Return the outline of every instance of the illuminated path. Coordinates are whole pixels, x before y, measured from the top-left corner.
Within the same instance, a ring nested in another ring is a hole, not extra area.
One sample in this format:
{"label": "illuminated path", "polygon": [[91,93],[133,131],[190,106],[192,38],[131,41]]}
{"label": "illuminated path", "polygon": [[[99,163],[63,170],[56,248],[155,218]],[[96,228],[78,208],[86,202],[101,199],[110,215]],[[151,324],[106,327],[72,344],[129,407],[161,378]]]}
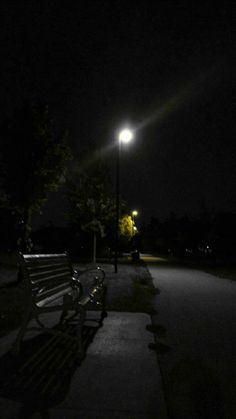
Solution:
{"label": "illuminated path", "polygon": [[144,256],[153,279],[154,285],[160,289],[160,295],[155,296],[155,307],[158,313],[153,319],[154,323],[166,327],[166,336],[157,335],[157,344],[158,355],[170,411],[170,417],[176,419],[196,419],[200,418],[229,419],[236,418],[236,283],[226,279],[221,279],[209,274],[196,270],[178,267],[164,266],[161,261],[149,259],[151,256]]}

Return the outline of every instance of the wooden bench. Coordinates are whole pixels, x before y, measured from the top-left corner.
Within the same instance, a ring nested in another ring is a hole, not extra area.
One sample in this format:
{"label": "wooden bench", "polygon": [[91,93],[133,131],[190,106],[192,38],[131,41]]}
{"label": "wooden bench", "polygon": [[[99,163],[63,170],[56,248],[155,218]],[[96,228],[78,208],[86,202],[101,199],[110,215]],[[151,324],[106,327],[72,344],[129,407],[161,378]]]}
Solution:
{"label": "wooden bench", "polygon": [[[97,307],[101,310],[100,325],[106,315],[105,306],[106,288],[104,271],[100,268],[89,269],[82,273],[85,278],[92,275],[93,279],[86,287],[86,291],[79,278],[80,276],[73,268],[67,253],[61,254],[20,254],[20,267],[23,280],[26,288],[27,298],[23,321],[15,342],[13,346],[13,352],[18,353],[24,336],[28,330],[40,330],[55,333],[67,334],[68,338],[76,339],[78,346],[78,352],[83,355],[82,329],[86,316],[86,312],[89,307]],[[61,328],[57,329],[53,328],[47,328],[39,317],[44,313],[56,312],[54,311],[60,311],[60,326],[70,319],[79,315],[76,330],[76,336],[73,337]],[[28,327],[29,322],[34,318],[39,326],[36,327]]]}

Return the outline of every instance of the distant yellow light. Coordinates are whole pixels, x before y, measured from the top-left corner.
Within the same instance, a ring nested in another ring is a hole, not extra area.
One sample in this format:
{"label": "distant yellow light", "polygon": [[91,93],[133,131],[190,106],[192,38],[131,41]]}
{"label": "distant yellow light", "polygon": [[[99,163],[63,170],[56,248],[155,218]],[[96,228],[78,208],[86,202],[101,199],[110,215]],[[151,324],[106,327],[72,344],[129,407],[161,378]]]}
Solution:
{"label": "distant yellow light", "polygon": [[129,129],[125,129],[121,131],[119,135],[119,141],[125,143],[127,143],[131,141],[133,137],[133,133]]}
{"label": "distant yellow light", "polygon": [[134,210],[133,212],[132,210],[132,216],[134,217],[138,215],[138,211]]}

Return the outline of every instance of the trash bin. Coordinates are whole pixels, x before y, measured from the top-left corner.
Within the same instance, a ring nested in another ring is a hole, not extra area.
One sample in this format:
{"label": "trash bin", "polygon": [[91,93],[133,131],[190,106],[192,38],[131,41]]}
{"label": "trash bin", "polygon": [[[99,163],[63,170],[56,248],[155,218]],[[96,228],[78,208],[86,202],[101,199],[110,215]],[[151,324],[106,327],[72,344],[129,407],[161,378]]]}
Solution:
{"label": "trash bin", "polygon": [[131,255],[132,261],[136,262],[134,261],[139,261],[140,258],[140,254],[138,250],[133,250],[131,253]]}

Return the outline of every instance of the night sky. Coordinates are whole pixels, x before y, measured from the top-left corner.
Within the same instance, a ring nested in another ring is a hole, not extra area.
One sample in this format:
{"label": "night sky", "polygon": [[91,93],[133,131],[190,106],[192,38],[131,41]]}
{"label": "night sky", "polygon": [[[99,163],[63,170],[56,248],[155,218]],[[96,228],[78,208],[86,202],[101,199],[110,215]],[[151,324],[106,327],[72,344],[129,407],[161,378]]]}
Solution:
{"label": "night sky", "polygon": [[[68,128],[70,132],[70,142],[75,155],[83,161],[83,150],[88,146],[93,150],[104,150],[113,177],[115,173],[114,163],[115,151],[111,146],[118,130],[128,123],[135,131],[135,140],[122,153],[122,194],[127,201],[130,209],[138,209],[143,219],[148,220],[150,216],[165,218],[173,211],[177,216],[198,214],[202,207],[216,211],[236,211],[236,168],[235,161],[236,151],[234,130],[233,99],[235,93],[233,55],[235,50],[233,40],[233,2],[219,3],[207,2],[203,5],[186,5],[182,2],[165,1],[157,2],[71,1],[63,2],[49,1],[1,1],[1,87],[0,103],[2,119],[25,100],[37,97],[48,102],[59,128]],[[41,220],[52,219],[59,220],[59,214],[55,207],[61,198],[60,194],[53,194]]]}

